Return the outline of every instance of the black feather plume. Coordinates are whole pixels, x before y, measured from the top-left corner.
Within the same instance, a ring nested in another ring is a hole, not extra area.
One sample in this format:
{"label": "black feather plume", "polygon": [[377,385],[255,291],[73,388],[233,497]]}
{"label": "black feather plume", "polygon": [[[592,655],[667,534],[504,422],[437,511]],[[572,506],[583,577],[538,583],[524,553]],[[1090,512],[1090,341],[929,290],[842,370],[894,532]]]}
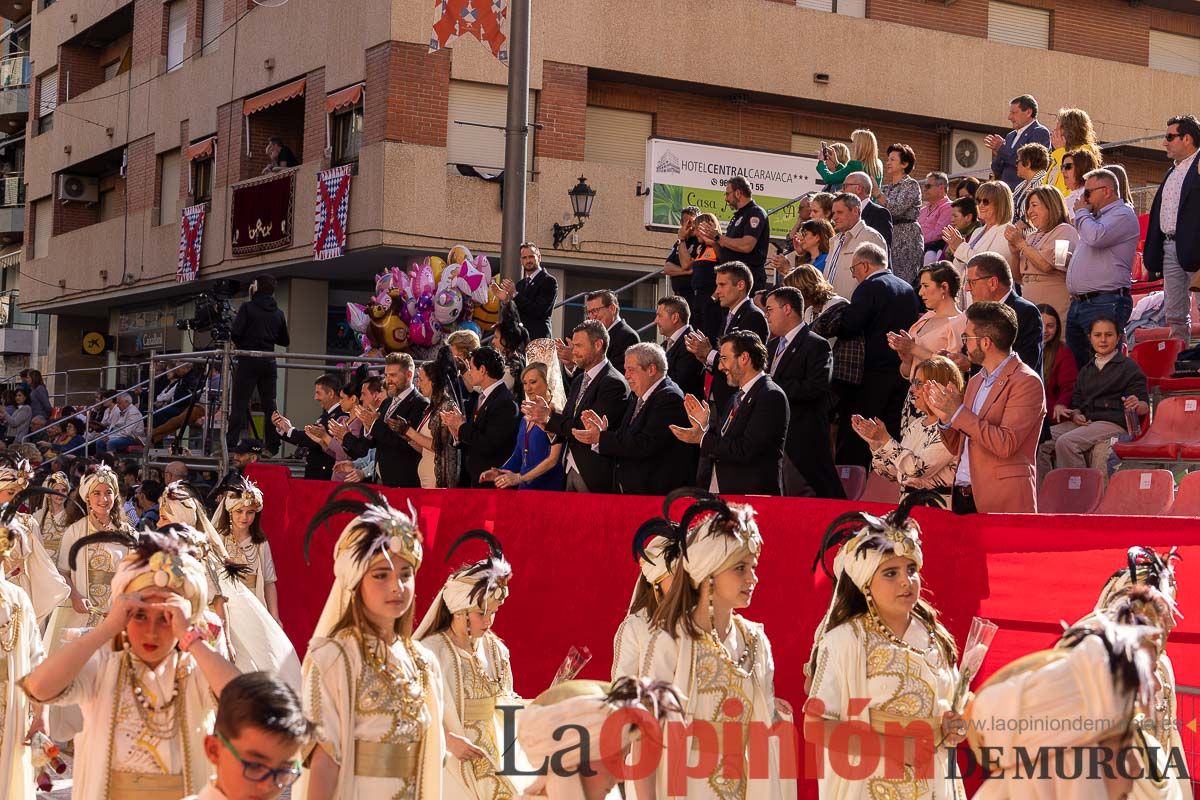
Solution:
{"label": "black feather plume", "polygon": [[643,523],[635,533],[632,544],[632,553],[635,563],[643,560],[650,564],[655,562],[647,553],[646,546],[649,541],[658,536],[670,539],[677,545],[678,535],[678,527],[665,518],[655,517]]}
{"label": "black feather plume", "polygon": [[832,521],[825,532],[812,565],[812,570],[814,574],[819,566],[831,580],[836,578],[826,561],[825,557],[828,551],[845,543],[869,523],[868,517],[861,512],[848,512],[839,516]]}
{"label": "black feather plume", "polygon": [[120,531],[100,531],[80,538],[71,547],[68,554],[68,560],[69,566],[72,571],[76,570],[77,555],[85,547],[92,544],[113,543],[121,545],[132,550],[138,546],[138,539],[128,532]]}
{"label": "black feather plume", "polygon": [[[340,514],[347,513],[358,516],[367,511],[369,505],[375,505],[385,509],[390,507],[385,497],[374,489],[359,483],[346,483],[338,486],[330,493],[324,506],[316,512],[306,529],[304,538],[303,551],[306,563],[311,563],[310,556],[311,541],[316,531],[330,519]],[[378,526],[367,524],[375,535],[359,538],[355,543],[355,555],[358,561],[368,557],[374,549],[376,539],[382,532]],[[360,494],[366,499],[341,499],[347,495]]]}
{"label": "black feather plume", "polygon": [[448,564],[456,549],[466,542],[473,540],[483,541],[489,547],[489,554],[492,559],[499,560],[503,559],[503,549],[501,543],[491,532],[481,529],[474,529],[459,536],[450,546],[447,552],[445,560]]}

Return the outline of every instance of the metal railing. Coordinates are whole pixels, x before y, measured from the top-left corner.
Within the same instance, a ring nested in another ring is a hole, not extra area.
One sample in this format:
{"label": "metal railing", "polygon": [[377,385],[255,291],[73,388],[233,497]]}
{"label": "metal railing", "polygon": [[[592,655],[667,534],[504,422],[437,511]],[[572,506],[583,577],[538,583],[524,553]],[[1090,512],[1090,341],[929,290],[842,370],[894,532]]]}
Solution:
{"label": "metal railing", "polygon": [[0,59],[0,90],[28,86],[30,82],[30,61],[27,55],[16,55]]}
{"label": "metal railing", "polygon": [[[659,269],[654,271],[647,273],[611,291],[618,295],[622,292],[647,281],[661,277],[665,274],[665,269]],[[591,291],[584,291],[575,294],[556,303],[553,307],[556,309],[571,304],[585,297]]]}
{"label": "metal railing", "polygon": [[26,196],[23,172],[9,172],[0,176],[0,207],[15,207],[24,205]]}

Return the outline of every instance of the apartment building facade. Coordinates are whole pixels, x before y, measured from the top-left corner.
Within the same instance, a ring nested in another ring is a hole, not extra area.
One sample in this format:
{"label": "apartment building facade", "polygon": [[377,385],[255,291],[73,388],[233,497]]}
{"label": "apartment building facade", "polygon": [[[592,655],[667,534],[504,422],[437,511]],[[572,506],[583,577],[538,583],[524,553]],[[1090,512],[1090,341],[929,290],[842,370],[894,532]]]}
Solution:
{"label": "apartment building facade", "polygon": [[[23,311],[54,315],[48,346],[51,369],[138,360],[150,351],[203,348],[207,339],[176,330],[198,288],[212,280],[276,273],[297,352],[350,352],[354,346],[341,321],[345,303],[368,295],[376,271],[445,253],[456,242],[498,259],[501,225],[498,184],[485,178],[502,170],[506,70],[478,42],[466,39],[430,54],[431,6],[423,0],[272,0],[35,0],[29,49],[33,113],[26,132],[24,248],[20,287]],[[661,265],[672,236],[645,225],[646,139],[656,137],[776,153],[812,154],[819,140],[844,141],[855,127],[871,127],[883,145],[906,141],[918,154],[918,169],[960,172],[987,132],[1004,132],[1009,98],[1025,92],[1038,96],[1048,126],[1059,106],[1087,108],[1104,142],[1125,142],[1159,135],[1168,116],[1200,110],[1200,14],[1183,0],[727,0],[721,3],[534,0],[532,32],[530,170],[526,239],[543,242],[544,259],[567,296],[589,288],[615,288]],[[264,253],[234,244],[230,208],[239,189],[260,176],[270,136],[280,136],[297,157],[289,244]],[[326,262],[312,259],[313,214],[318,170],[354,163],[346,255]],[[176,282],[181,209],[204,203],[206,215],[198,283]],[[1109,150],[1109,160],[1125,163],[1135,187],[1155,185],[1167,166],[1159,140],[1152,138]],[[596,192],[591,218],[560,250],[550,247],[552,225],[570,220],[568,192],[582,175]],[[621,296],[626,305],[651,309],[660,286],[650,281]],[[109,335],[109,353],[84,355],[79,342],[88,330]],[[0,15],[15,14],[22,0],[0,0]],[[286,393],[307,400],[306,378]],[[633,312],[635,327],[649,322],[650,314]],[[579,318],[578,308],[567,308],[560,322]]]}

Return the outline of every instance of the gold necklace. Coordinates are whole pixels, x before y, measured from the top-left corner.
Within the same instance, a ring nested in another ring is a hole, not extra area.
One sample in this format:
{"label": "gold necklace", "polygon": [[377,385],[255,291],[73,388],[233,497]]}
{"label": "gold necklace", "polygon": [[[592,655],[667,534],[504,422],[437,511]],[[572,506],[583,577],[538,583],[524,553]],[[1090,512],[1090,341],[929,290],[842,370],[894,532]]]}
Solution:
{"label": "gold necklace", "polygon": [[125,655],[129,685],[135,700],[135,705],[144,726],[152,735],[161,740],[171,740],[178,731],[179,716],[176,712],[180,697],[179,684],[188,675],[182,664],[177,666],[170,696],[158,707],[154,706],[137,675],[131,652],[126,650]]}
{"label": "gold necklace", "polygon": [[735,662],[724,643],[717,637],[714,630],[705,631],[705,634],[709,641],[715,648],[723,660],[727,662],[737,674],[744,678],[751,677],[757,649],[757,639],[748,635],[745,628],[734,618],[730,621],[740,633],[743,640],[743,651],[740,657]]}
{"label": "gold necklace", "polygon": [[20,609],[18,605],[5,603],[4,607],[9,617],[8,621],[0,628],[0,646],[6,654],[11,652],[16,645],[20,635],[21,626]]}
{"label": "gold necklace", "polygon": [[[372,669],[385,685],[391,688],[400,705],[400,711],[403,716],[412,719],[418,718],[425,694],[429,691],[428,682],[428,674],[424,660],[416,650],[411,639],[401,639],[417,674],[413,676],[407,675],[403,664],[397,660],[393,670],[390,649],[382,640],[378,640],[378,648],[371,647],[364,636],[359,635],[364,662]],[[375,651],[382,650],[382,655]]]}
{"label": "gold necklace", "polygon": [[[872,604],[868,617],[870,624],[878,634],[887,640],[893,645],[924,659],[932,667],[938,666],[937,642],[932,630],[922,624],[925,628],[930,642],[929,647],[925,650],[921,650],[909,643],[904,639],[896,635],[877,614]],[[910,625],[913,618],[910,616]]]}

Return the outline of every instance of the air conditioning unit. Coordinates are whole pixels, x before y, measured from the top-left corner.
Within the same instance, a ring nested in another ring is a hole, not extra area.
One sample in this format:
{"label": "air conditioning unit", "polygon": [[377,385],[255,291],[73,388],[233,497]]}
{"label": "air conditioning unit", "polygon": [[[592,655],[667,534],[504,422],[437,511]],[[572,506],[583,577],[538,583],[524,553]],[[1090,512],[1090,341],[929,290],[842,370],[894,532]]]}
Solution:
{"label": "air conditioning unit", "polygon": [[989,169],[992,157],[992,152],[984,142],[985,134],[973,131],[954,129],[951,134],[950,163],[947,171],[951,174]]}
{"label": "air conditioning unit", "polygon": [[97,177],[82,175],[60,174],[58,178],[58,200],[85,203],[96,203],[99,199],[99,181]]}

